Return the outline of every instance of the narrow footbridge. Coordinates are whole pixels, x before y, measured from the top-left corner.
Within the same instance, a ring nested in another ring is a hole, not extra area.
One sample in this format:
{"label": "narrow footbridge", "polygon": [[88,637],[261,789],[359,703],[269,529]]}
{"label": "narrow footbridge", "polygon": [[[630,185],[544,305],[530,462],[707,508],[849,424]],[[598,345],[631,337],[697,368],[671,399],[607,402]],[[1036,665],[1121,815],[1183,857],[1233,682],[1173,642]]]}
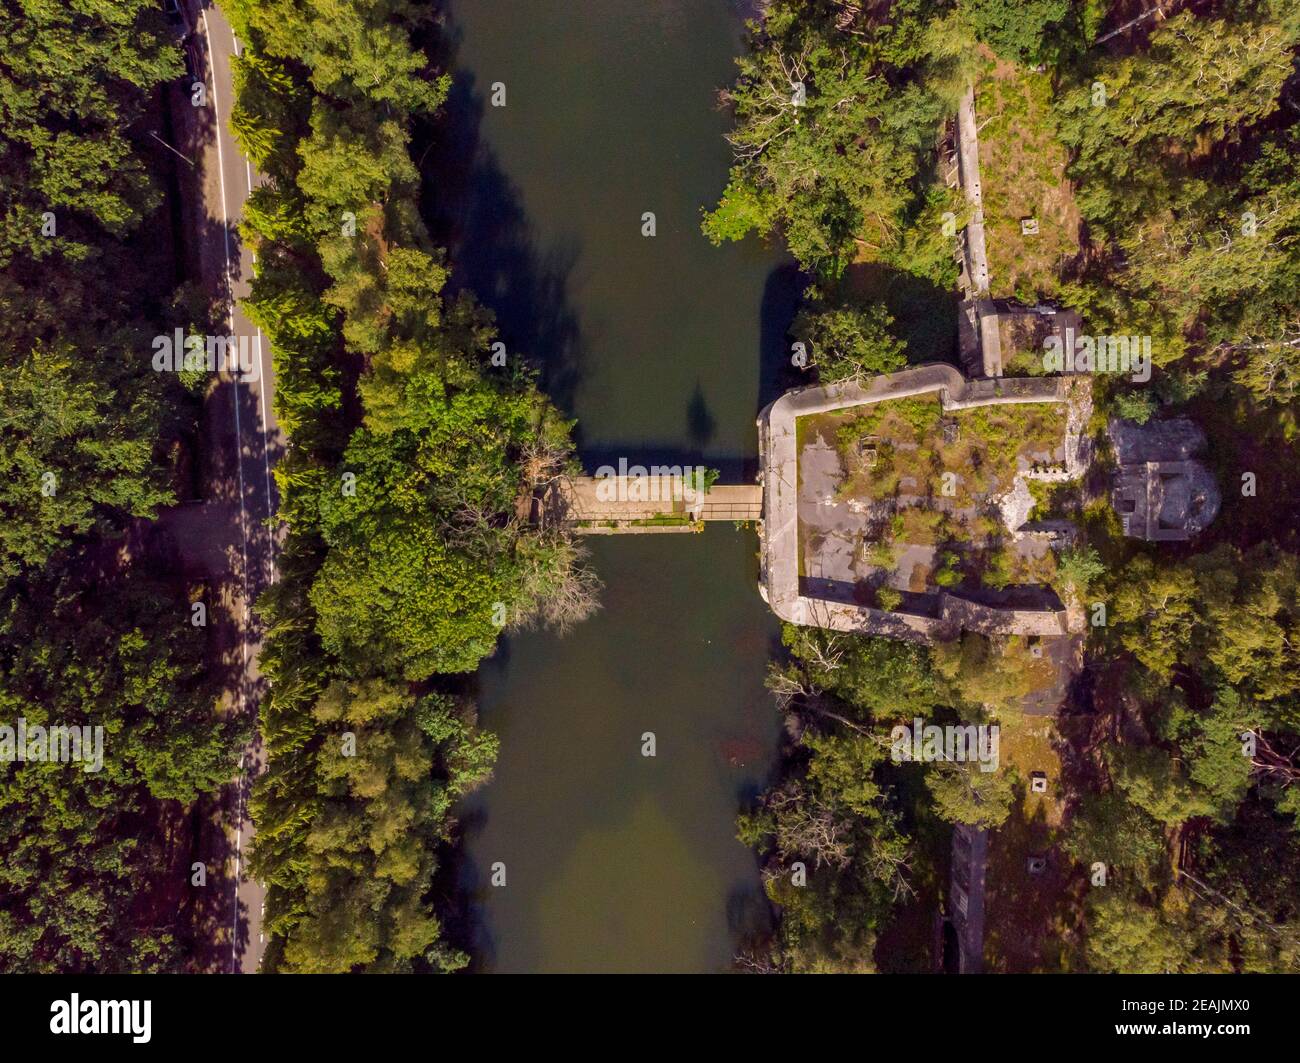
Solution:
{"label": "narrow footbridge", "polygon": [[636,533],[698,530],[701,521],[753,522],[762,516],[762,488],[759,484],[714,485],[702,491],[681,475],[658,476],[563,477],[550,484],[538,501],[542,524],[563,524],[580,533],[597,534]]}

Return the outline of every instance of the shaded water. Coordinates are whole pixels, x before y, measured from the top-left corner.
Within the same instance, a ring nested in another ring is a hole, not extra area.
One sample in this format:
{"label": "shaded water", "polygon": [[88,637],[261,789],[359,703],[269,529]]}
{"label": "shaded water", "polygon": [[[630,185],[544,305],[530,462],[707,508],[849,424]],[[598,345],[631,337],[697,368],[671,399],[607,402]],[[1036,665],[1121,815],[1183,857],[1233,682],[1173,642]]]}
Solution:
{"label": "shaded water", "polygon": [[[427,174],[429,206],[457,264],[456,283],[471,287],[496,311],[505,343],[537,360],[554,401],[579,421],[580,455],[589,472],[604,463],[697,462],[722,470],[724,482],[754,477],[756,458],[755,415],[774,389],[799,281],[791,265],[755,240],[714,249],[699,232],[701,208],[714,202],[725,184],[729,155],[715,92],[732,78],[742,30],[739,4],[719,0],[454,0],[448,13],[455,86]],[[726,967],[742,936],[766,917],[754,859],[733,837],[739,800],[762,785],[773,764],[778,720],[761,681],[778,629],[757,592],[756,535],[725,523],[700,534],[592,537],[593,562],[606,585],[603,612],[563,639],[540,633],[509,638],[480,671],[482,719],[503,741],[495,778],[465,808],[466,867],[481,967],[490,970],[707,970]],[[496,862],[506,865],[506,886],[488,885]],[[654,732],[657,756],[642,757],[644,733]],[[504,86],[506,106],[490,106],[494,82]],[[641,235],[646,211],[655,213],[656,235]]]}

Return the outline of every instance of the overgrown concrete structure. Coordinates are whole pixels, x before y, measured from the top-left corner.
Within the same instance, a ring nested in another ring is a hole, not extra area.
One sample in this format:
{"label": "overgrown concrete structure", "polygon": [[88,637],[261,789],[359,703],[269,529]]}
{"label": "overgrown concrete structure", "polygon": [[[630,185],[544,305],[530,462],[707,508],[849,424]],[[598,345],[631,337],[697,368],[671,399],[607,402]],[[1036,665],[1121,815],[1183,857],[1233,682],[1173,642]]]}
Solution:
{"label": "overgrown concrete structure", "polygon": [[959,352],[963,368],[973,377],[1001,377],[1010,359],[1020,354],[1041,358],[1047,337],[1061,337],[1082,332],[1082,319],[1077,312],[1042,303],[1030,307],[1008,299],[968,298],[961,304],[958,321]]}
{"label": "overgrown concrete structure", "polygon": [[1107,425],[1119,464],[1113,480],[1112,503],[1119,516],[1126,535],[1154,542],[1187,540],[1198,534],[1214,520],[1222,501],[1213,473],[1194,457],[1205,449],[1206,438],[1201,428],[1185,417],[1141,425],[1113,418]]}
{"label": "overgrown concrete structure", "polygon": [[[800,448],[798,422],[802,418],[923,396],[937,400],[943,412],[1022,404],[1062,404],[1065,429],[1057,453],[1059,462],[1041,470],[1019,469],[1012,492],[1028,492],[1024,480],[1034,477],[1080,476],[1087,465],[1085,430],[1090,391],[1087,380],[1057,377],[967,380],[956,368],[945,364],[931,364],[869,379],[790,391],[765,408],[758,419],[763,500],[760,589],[776,615],[791,623],[920,641],[937,641],[967,630],[990,634],[1058,636],[1081,630],[1084,617],[1045,590],[1034,603],[993,596],[982,601],[954,591],[910,595],[896,608],[881,608],[836,591],[835,583],[801,571]],[[1020,507],[1005,532],[1018,542],[1037,535],[1048,543],[1070,537],[1070,527],[1033,527],[1025,522],[1029,507]]]}

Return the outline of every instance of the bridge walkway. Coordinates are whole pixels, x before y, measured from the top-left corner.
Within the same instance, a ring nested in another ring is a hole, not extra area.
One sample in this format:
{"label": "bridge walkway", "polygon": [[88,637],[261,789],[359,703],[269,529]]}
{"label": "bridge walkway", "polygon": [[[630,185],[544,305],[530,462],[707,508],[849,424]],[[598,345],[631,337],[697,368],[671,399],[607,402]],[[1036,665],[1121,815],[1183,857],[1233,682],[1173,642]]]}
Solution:
{"label": "bridge walkway", "polygon": [[547,491],[541,501],[542,520],[547,524],[562,523],[579,532],[632,532],[679,527],[687,531],[700,522],[715,521],[748,522],[762,519],[762,488],[759,484],[715,485],[701,493],[684,484],[681,477],[574,477],[559,478]]}

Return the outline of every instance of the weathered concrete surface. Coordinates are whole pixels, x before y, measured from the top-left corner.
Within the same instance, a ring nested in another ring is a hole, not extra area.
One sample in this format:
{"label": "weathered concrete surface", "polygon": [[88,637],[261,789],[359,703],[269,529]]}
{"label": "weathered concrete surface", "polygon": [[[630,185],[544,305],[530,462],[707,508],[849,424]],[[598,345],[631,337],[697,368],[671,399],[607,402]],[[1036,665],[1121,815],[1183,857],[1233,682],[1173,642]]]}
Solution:
{"label": "weathered concrete surface", "polygon": [[[855,381],[788,392],[764,409],[758,420],[762,474],[763,508],[761,589],[772,610],[782,619],[791,623],[926,642],[951,637],[964,627],[991,633],[1065,635],[1075,622],[1065,610],[1000,609],[979,605],[943,592],[936,596],[933,615],[881,610],[864,605],[807,596],[801,587],[798,568],[799,478],[796,421],[800,417],[936,392],[943,411],[991,404],[1069,401],[1073,385],[1069,378],[1029,378],[968,381],[955,367],[945,364],[929,364],[860,382]],[[812,474],[828,480],[829,470],[816,466]]]}
{"label": "weathered concrete surface", "polygon": [[1003,373],[1001,334],[999,319],[991,301],[986,299],[981,299],[976,302],[977,330],[980,348],[982,375],[986,377],[1001,377]]}
{"label": "weathered concrete surface", "polygon": [[975,631],[987,635],[1030,635],[1049,636],[1067,634],[1065,610],[1041,610],[994,607],[941,592],[941,615],[944,621],[961,630]]}
{"label": "weathered concrete surface", "polygon": [[[694,521],[757,521],[762,515],[762,487],[756,484],[716,485],[701,493],[684,484],[682,477],[663,476],[639,478],[635,476],[602,478],[572,476],[558,479],[541,503],[547,522],[575,525],[575,531],[597,533],[642,532],[648,529],[631,523],[663,517],[674,517]],[[613,521],[618,527],[608,527]]]}
{"label": "weathered concrete surface", "polygon": [[[965,245],[969,261],[969,274],[975,296],[986,295],[989,290],[989,275],[986,250],[979,163],[978,138],[974,99],[974,86],[970,85],[959,103],[958,120],[959,154],[961,185],[971,209],[971,218],[966,228]],[[986,369],[986,376],[997,375]]]}
{"label": "weathered concrete surface", "polygon": [[959,974],[981,973],[984,965],[983,948],[985,913],[985,884],[987,860],[988,832],[958,823],[953,832],[950,891],[952,909],[950,918],[958,935],[960,948]]}

